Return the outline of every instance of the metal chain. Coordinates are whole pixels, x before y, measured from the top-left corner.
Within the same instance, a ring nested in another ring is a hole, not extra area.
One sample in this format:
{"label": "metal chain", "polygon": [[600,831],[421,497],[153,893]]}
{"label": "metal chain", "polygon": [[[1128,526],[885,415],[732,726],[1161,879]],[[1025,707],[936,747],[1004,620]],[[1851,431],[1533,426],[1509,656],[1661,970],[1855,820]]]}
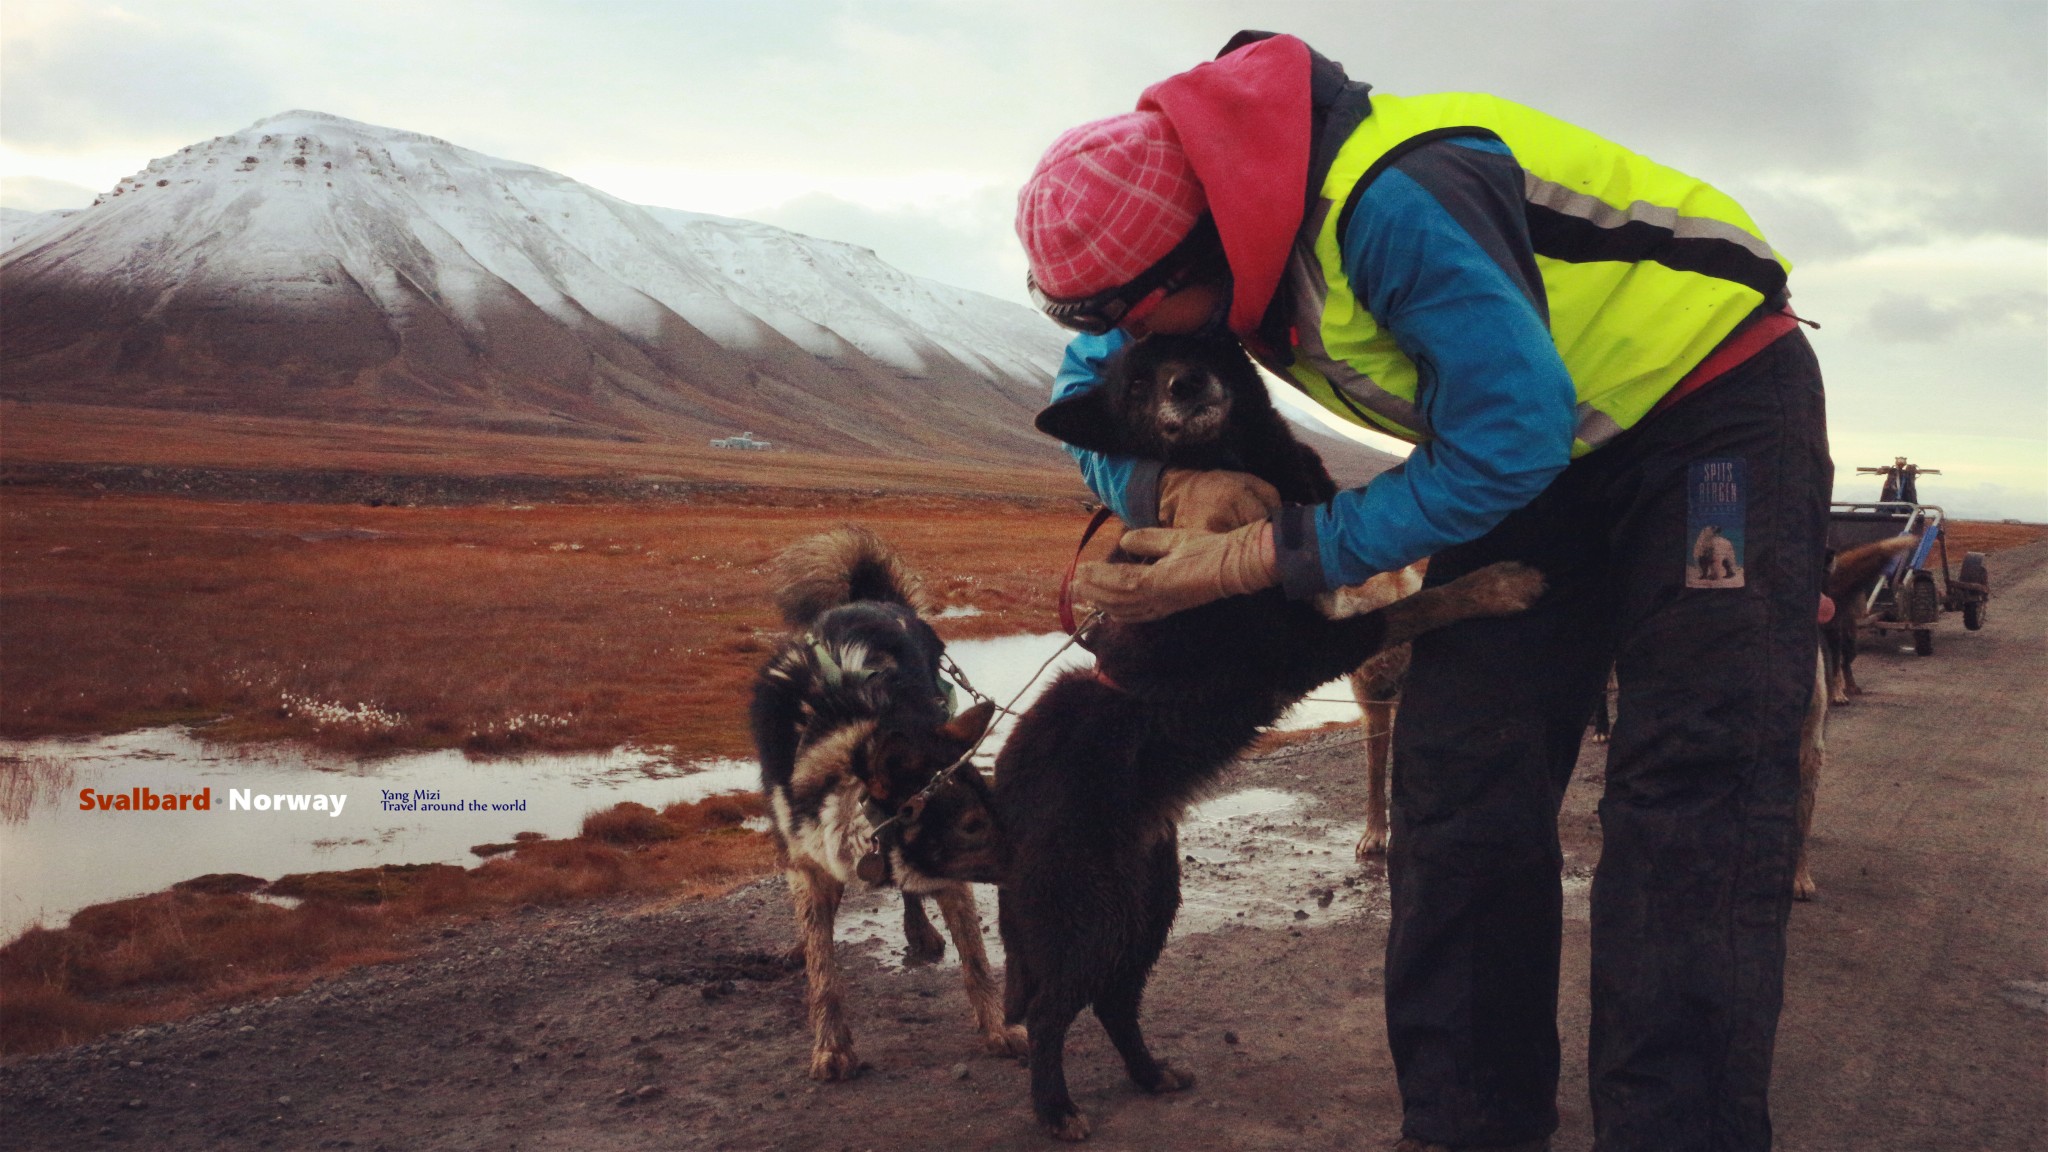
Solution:
{"label": "metal chain", "polygon": [[[949,653],[942,651],[939,658],[939,667],[944,674],[963,689],[978,703],[994,703],[992,699],[974,687],[958,664],[953,660]],[[1004,714],[1015,715],[1009,708],[998,705],[997,710]]]}
{"label": "metal chain", "polygon": [[[870,852],[880,852],[882,833],[890,826],[902,821],[904,811],[919,811],[927,797],[970,761],[975,753],[992,732],[994,725],[993,720],[960,757],[936,774],[929,783],[898,807],[897,813],[871,830],[869,845]],[[996,705],[997,711],[1015,716],[1014,707],[1053,663],[1070,648],[1085,638],[1107,615],[1098,607],[1091,611],[1064,643],[1044,661],[1006,705]],[[980,699],[987,700],[978,693],[973,693]]]}

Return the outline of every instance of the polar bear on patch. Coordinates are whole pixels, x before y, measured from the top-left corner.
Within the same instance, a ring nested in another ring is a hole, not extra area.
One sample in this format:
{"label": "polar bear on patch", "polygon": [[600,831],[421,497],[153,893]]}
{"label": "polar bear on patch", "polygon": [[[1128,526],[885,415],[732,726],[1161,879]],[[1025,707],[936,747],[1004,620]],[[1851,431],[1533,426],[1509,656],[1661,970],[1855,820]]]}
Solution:
{"label": "polar bear on patch", "polygon": [[1693,571],[1687,585],[1695,587],[1740,587],[1743,580],[1743,569],[1738,562],[1734,543],[1721,534],[1719,525],[1706,525],[1697,535],[1693,549]]}

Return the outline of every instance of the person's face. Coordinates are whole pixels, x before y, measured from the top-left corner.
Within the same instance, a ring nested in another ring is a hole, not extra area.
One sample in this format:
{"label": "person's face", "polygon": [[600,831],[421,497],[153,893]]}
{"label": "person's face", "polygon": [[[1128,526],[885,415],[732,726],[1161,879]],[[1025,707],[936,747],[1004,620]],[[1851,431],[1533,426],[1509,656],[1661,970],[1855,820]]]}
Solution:
{"label": "person's face", "polygon": [[1167,296],[1135,318],[1126,320],[1120,327],[1133,338],[1141,339],[1152,334],[1188,335],[1200,331],[1217,314],[1224,303],[1224,284],[1217,281],[1206,281],[1193,284]]}

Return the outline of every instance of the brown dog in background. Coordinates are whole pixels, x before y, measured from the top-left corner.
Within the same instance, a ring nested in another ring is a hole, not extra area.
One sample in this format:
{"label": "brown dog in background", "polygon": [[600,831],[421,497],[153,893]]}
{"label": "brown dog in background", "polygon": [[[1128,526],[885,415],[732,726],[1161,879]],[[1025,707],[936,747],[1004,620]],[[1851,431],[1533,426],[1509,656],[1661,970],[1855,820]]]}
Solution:
{"label": "brown dog in background", "polygon": [[[1389,786],[1392,757],[1392,734],[1398,711],[1400,694],[1410,663],[1411,646],[1403,643],[1382,650],[1350,673],[1346,679],[1361,711],[1361,725],[1364,735],[1368,792],[1365,829],[1355,848],[1355,858],[1361,862],[1387,851],[1389,832]],[[1427,566],[1426,559],[1396,571],[1378,574],[1360,585],[1340,589],[1332,594],[1331,615],[1341,617],[1373,611],[1420,591]]]}
{"label": "brown dog in background", "polygon": [[1852,666],[1857,653],[1857,632],[1865,615],[1866,603],[1877,583],[1896,556],[1918,544],[1918,536],[1897,536],[1845,551],[1835,556],[1824,588],[1836,607],[1834,618],[1823,626],[1823,642],[1826,648],[1830,701],[1843,706],[1862,691],[1854,681]]}
{"label": "brown dog in background", "polygon": [[1808,842],[1819,784],[1826,763],[1826,729],[1829,707],[1848,703],[1851,692],[1861,694],[1848,670],[1855,656],[1856,632],[1862,618],[1864,604],[1882,574],[1896,556],[1917,544],[1917,537],[1899,536],[1855,548],[1834,556],[1823,589],[1834,604],[1834,617],[1821,625],[1821,643],[1817,654],[1815,687],[1802,730],[1800,765],[1800,794],[1797,810],[1800,846],[1794,881],[1794,898],[1805,902],[1817,897],[1817,886],[1810,872]]}

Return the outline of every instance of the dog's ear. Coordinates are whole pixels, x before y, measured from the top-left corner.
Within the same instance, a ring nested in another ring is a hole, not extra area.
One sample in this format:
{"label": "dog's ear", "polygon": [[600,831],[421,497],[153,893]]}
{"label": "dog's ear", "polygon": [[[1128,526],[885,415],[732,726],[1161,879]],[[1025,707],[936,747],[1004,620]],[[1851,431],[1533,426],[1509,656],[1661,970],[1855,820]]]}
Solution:
{"label": "dog's ear", "polygon": [[1105,454],[1128,454],[1117,418],[1108,400],[1105,386],[1057,401],[1037,414],[1033,424],[1038,430],[1072,446]]}
{"label": "dog's ear", "polygon": [[984,701],[963,712],[939,729],[940,734],[952,743],[965,747],[980,739],[992,720],[995,705],[992,701]]}
{"label": "dog's ear", "polygon": [[892,798],[894,774],[893,769],[910,750],[908,737],[900,732],[882,731],[861,742],[851,759],[850,768],[871,800],[886,804]]}

